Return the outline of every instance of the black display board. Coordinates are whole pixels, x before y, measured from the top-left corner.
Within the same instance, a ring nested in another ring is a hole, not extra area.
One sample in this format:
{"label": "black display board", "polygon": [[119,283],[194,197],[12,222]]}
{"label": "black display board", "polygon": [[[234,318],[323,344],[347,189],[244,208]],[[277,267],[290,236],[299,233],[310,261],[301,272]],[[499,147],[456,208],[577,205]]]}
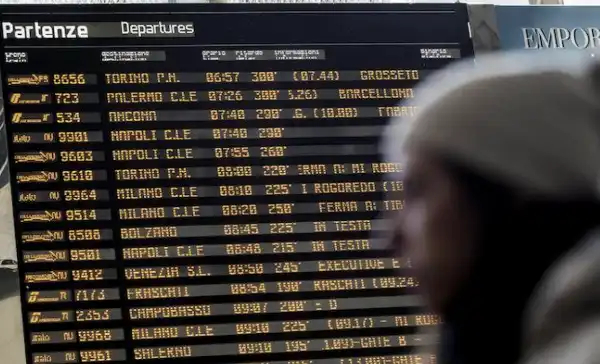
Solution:
{"label": "black display board", "polygon": [[[402,182],[383,179],[385,173],[401,171],[401,166],[379,161],[377,141],[388,118],[414,115],[419,105],[411,104],[417,82],[454,59],[472,56],[465,6],[459,5],[255,5],[115,5],[107,6],[2,7],[2,72],[27,355],[29,363],[117,362],[358,364],[365,363],[433,363],[433,357],[409,354],[412,348],[434,344],[435,337],[416,333],[417,327],[435,325],[438,319],[421,308],[407,259],[394,259],[372,235],[381,213],[402,209],[403,201],[391,192],[402,192]],[[396,106],[401,99],[410,101],[403,107]]]}

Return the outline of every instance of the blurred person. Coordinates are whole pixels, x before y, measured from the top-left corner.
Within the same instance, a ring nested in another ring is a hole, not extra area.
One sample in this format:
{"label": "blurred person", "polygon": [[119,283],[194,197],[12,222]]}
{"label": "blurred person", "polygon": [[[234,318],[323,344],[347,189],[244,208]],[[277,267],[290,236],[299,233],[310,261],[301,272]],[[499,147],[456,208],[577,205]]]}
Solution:
{"label": "blurred person", "polygon": [[516,54],[492,55],[476,61],[461,61],[423,81],[415,90],[416,99],[404,103],[419,105],[415,117],[393,119],[384,136],[384,153],[388,161],[402,164],[404,172],[392,178],[403,181],[404,208],[391,218],[392,241],[397,255],[410,257],[424,297],[430,308],[442,317],[438,364],[512,364],[600,364],[600,196],[598,178],[600,167],[600,65],[581,59],[556,59],[556,53],[551,57]]}

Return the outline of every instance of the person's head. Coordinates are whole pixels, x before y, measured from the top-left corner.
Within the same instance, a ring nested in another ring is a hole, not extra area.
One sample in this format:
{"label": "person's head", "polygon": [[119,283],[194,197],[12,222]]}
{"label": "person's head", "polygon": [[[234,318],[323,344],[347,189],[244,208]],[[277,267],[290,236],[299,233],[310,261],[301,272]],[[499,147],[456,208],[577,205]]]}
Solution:
{"label": "person's head", "polygon": [[[449,312],[469,286],[482,288],[486,284],[501,284],[501,277],[524,280],[513,289],[530,291],[550,264],[569,249],[591,228],[600,221],[597,178],[600,165],[600,94],[591,80],[597,79],[595,68],[585,63],[543,64],[543,58],[502,55],[479,61],[475,69],[463,63],[453,66],[425,81],[416,90],[417,99],[410,100],[421,108],[411,120],[399,118],[393,121],[385,135],[385,154],[388,161],[402,163],[403,172],[394,178],[404,180],[404,208],[392,217],[395,247],[400,255],[410,257],[428,302],[439,313]],[[513,295],[527,296],[530,292],[512,292]],[[528,270],[514,274],[511,269]]]}

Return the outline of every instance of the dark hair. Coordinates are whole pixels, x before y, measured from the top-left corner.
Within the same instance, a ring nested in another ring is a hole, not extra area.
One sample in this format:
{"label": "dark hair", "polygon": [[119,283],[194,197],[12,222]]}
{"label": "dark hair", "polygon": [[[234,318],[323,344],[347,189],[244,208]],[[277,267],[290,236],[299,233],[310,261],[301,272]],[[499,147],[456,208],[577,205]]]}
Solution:
{"label": "dark hair", "polygon": [[600,224],[600,203],[594,196],[578,198],[572,201],[526,200],[520,195],[518,190],[500,181],[484,177],[459,164],[448,161],[444,163],[447,170],[462,188],[472,207],[476,210],[480,227],[476,258],[469,279],[443,314],[446,320],[443,337],[443,352],[440,359],[441,364],[459,363],[464,364],[480,362],[509,364],[517,361],[521,353],[521,334],[523,326],[523,313],[527,303],[546,270],[564,254],[571,249],[592,229]]}

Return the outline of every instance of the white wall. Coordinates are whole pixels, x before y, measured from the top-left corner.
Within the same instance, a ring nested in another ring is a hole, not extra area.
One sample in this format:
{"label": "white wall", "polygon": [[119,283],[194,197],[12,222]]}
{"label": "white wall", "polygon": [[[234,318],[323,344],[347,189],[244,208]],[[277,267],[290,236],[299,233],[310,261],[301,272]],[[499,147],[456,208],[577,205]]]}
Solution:
{"label": "white wall", "polygon": [[564,5],[600,5],[600,0],[563,0]]}

